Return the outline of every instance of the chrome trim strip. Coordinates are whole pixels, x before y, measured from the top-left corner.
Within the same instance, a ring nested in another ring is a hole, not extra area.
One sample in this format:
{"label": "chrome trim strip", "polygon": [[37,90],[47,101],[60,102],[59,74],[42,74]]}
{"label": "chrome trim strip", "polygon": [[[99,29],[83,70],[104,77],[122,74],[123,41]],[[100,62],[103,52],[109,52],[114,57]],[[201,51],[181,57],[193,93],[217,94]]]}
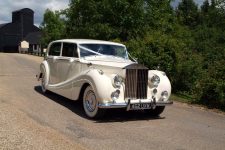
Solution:
{"label": "chrome trim strip", "polygon": [[98,106],[100,108],[126,108],[127,106],[127,104],[125,103],[99,103]]}
{"label": "chrome trim strip", "polygon": [[[125,108],[129,107],[129,104],[142,103],[152,103],[154,104],[153,100],[129,100],[128,103],[99,103],[98,106],[100,108],[108,109],[109,108]],[[165,106],[173,104],[173,101],[169,101],[163,102],[163,101],[161,102],[159,101],[155,103],[155,106]]]}

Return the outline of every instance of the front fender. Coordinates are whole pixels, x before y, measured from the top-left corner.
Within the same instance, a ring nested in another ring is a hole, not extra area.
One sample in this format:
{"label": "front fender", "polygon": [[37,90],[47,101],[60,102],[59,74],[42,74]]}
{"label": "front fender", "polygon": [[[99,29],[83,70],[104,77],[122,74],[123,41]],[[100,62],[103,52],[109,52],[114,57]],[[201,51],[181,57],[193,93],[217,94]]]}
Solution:
{"label": "front fender", "polygon": [[[157,92],[158,93],[154,96],[156,96],[156,100],[160,100],[161,99],[161,95],[163,91],[167,91],[168,93],[168,98],[164,100],[167,101],[168,101],[171,94],[171,85],[170,81],[164,72],[156,70],[149,70],[149,81],[151,80],[152,76],[157,75],[160,77],[160,82],[158,86],[157,88],[156,86]],[[151,87],[150,90],[151,88],[151,92],[152,94],[152,90],[155,88]]]}
{"label": "front fender", "polygon": [[110,77],[96,69],[91,69],[81,76],[80,79],[84,82],[83,84],[87,83],[91,85],[94,91],[99,102],[109,101],[113,101],[111,99],[111,94],[113,90],[115,90],[113,86],[112,87],[111,79]]}

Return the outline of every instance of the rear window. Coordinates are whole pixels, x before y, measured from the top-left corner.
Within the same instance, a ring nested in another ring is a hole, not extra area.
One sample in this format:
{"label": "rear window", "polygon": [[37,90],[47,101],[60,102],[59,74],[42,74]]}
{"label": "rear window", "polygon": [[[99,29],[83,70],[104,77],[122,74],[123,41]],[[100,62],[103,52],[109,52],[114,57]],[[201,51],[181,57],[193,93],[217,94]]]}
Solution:
{"label": "rear window", "polygon": [[50,48],[49,51],[49,55],[54,56],[60,56],[61,44],[62,43],[53,43]]}

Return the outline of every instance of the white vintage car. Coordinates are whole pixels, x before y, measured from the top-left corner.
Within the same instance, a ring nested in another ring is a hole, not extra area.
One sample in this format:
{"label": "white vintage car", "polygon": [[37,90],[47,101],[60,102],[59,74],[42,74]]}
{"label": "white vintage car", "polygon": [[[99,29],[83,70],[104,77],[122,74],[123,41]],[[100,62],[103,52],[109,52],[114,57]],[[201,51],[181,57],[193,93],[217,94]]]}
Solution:
{"label": "white vintage car", "polygon": [[133,110],[143,110],[152,115],[158,115],[162,113],[166,105],[171,105],[173,102],[169,100],[171,92],[171,85],[169,80],[164,72],[156,70],[150,70],[146,67],[130,60],[125,45],[112,42],[95,40],[75,39],[66,39],[62,40],[58,40],[50,43],[48,47],[46,56],[40,67],[40,73],[38,77],[41,81],[42,91],[45,92],[48,90],[54,92],[72,100],[83,100],[83,107],[86,114],[89,118],[97,118],[102,116],[106,109],[115,108],[123,108],[128,111]]}

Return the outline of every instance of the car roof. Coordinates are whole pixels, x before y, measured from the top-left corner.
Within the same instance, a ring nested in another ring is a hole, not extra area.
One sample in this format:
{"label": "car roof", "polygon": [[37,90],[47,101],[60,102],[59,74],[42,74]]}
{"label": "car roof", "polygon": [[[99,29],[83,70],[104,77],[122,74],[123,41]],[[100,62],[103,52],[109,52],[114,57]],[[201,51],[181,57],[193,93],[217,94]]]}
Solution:
{"label": "car roof", "polygon": [[70,43],[83,44],[109,44],[121,46],[126,46],[124,45],[119,43],[107,41],[100,40],[86,39],[60,39],[62,40],[52,41],[55,42],[66,42]]}

